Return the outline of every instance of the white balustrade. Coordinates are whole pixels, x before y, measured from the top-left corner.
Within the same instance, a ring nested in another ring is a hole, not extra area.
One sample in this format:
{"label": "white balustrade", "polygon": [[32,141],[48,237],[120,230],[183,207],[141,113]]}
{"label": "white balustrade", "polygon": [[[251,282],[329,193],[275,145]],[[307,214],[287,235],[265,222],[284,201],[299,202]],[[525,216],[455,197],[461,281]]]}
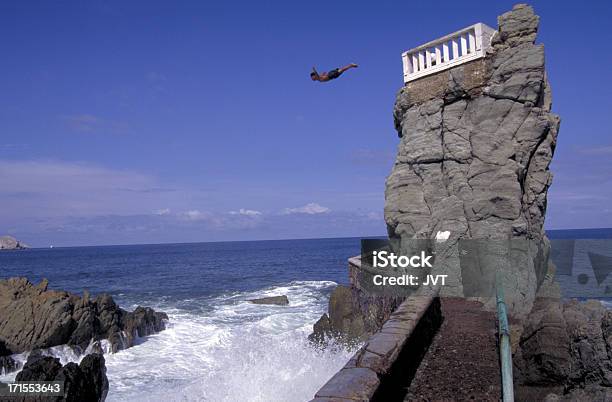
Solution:
{"label": "white balustrade", "polygon": [[430,75],[485,56],[486,50],[490,45],[491,39],[496,30],[482,23],[478,23],[405,52],[402,54],[404,78],[405,83],[415,80],[424,76]]}

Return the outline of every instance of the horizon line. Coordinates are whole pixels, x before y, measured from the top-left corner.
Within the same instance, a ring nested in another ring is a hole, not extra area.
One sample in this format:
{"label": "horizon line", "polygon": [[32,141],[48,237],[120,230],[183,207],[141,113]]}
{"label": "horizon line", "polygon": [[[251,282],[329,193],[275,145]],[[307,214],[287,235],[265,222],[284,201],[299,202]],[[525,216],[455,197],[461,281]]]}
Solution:
{"label": "horizon line", "polygon": [[[236,240],[222,240],[200,241],[174,242],[144,243],[107,244],[86,244],[82,245],[52,246],[54,245],[35,247],[28,247],[27,249],[33,250],[37,249],[66,248],[102,247],[117,247],[140,246],[169,245],[205,244],[210,243],[228,243],[251,242],[289,241],[302,240],[328,240],[337,239],[374,238],[389,237],[385,235],[372,235],[368,236],[342,236],[320,237],[300,237],[292,238],[270,239],[258,239]],[[594,228],[575,228],[553,229],[545,229],[545,233],[564,231],[585,231],[608,230],[612,230],[612,227],[598,227]]]}

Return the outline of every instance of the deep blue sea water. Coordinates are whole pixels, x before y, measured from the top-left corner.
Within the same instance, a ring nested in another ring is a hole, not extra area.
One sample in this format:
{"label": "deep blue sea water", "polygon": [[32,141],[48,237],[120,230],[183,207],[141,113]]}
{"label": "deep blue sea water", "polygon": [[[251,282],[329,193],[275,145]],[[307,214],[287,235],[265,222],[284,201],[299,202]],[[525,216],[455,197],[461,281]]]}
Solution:
{"label": "deep blue sea water", "polygon": [[[351,357],[349,351],[340,349],[333,353],[322,353],[313,349],[306,340],[313,324],[327,308],[329,294],[337,284],[347,282],[347,258],[359,254],[359,238],[207,243],[59,248],[0,253],[0,278],[24,276],[36,283],[46,277],[52,288],[81,293],[85,288],[93,294],[110,293],[123,308],[132,309],[137,305],[146,305],[168,313],[170,320],[168,329],[129,349],[106,356],[110,388],[108,401],[306,401]],[[253,305],[247,299],[286,293],[290,301],[289,307]],[[50,352],[65,362],[80,359],[68,349],[59,347]]]}
{"label": "deep blue sea water", "polygon": [[175,303],[187,299],[212,297],[226,293],[252,291],[297,281],[332,281],[344,284],[347,280],[347,257],[359,254],[360,238],[355,238],[227,242],[145,245],[79,247],[28,250],[24,252],[6,252],[0,254],[0,277],[24,276],[35,282],[47,277],[52,288],[79,293],[86,289],[95,294],[104,292],[109,293],[120,303],[131,304],[136,302],[164,300],[168,303]]}
{"label": "deep blue sea water", "polygon": [[[306,340],[314,323],[326,309],[330,292],[339,283],[347,283],[347,258],[359,254],[360,238],[117,246],[40,249],[0,253],[0,278],[24,276],[36,283],[46,277],[52,288],[81,293],[85,288],[93,294],[110,293],[123,308],[132,309],[137,305],[149,306],[169,313],[169,328],[126,350],[106,355],[110,384],[109,401],[306,401],[350,358],[350,352],[340,349],[332,353],[317,353]],[[600,253],[611,257],[612,229],[548,232],[555,248],[555,239],[594,239]],[[575,273],[593,276],[585,251],[593,243],[575,242],[573,258]],[[291,302],[288,307],[253,305],[247,299],[286,293]],[[68,349],[59,347],[51,352],[65,361],[80,359]],[[582,292],[586,287],[575,287],[577,275],[563,277],[568,289]],[[608,278],[596,291],[601,291],[612,278]],[[0,379],[10,380],[10,375]]]}

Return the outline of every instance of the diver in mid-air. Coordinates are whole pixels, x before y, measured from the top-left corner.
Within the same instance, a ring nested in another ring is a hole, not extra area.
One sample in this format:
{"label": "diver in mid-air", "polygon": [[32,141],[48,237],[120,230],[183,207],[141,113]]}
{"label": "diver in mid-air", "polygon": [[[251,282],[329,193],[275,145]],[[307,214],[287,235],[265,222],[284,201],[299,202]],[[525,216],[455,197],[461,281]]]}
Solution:
{"label": "diver in mid-air", "polygon": [[314,67],[313,68],[310,76],[313,81],[326,82],[337,78],[344,72],[352,68],[358,67],[358,64],[351,63],[351,64],[338,68],[328,71],[329,72],[318,73]]}

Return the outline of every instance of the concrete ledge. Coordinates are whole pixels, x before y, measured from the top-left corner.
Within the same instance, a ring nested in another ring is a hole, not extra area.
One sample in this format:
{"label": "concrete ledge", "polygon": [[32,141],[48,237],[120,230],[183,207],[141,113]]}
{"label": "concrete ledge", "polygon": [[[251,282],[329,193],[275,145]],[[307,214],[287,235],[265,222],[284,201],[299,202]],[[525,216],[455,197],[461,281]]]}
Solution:
{"label": "concrete ledge", "polygon": [[393,368],[407,365],[398,362],[402,357],[411,360],[420,360],[407,362],[409,366],[417,366],[429,343],[423,340],[423,336],[428,337],[437,329],[441,315],[438,296],[439,288],[433,290],[422,288],[402,302],[378,332],[372,335],[341,370],[337,373],[317,392],[313,401],[371,401],[376,394],[385,393],[384,381],[391,381]]}
{"label": "concrete ledge", "polygon": [[336,398],[355,401],[369,401],[378,387],[379,381],[377,374],[373,371],[367,368],[353,367],[346,367],[342,369],[317,392],[315,398]]}

